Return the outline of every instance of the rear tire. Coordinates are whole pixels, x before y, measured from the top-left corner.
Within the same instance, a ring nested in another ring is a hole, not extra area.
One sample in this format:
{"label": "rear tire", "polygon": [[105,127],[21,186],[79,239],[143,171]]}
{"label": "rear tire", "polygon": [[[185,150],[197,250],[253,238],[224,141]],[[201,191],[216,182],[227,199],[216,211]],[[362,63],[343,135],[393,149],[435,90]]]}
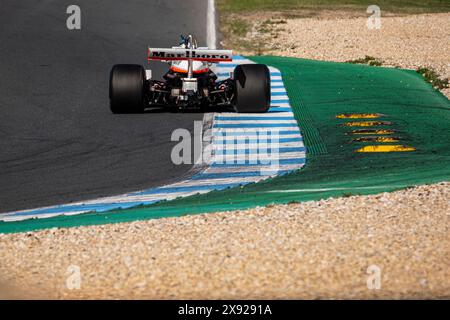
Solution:
{"label": "rear tire", "polygon": [[144,111],[144,90],[146,79],[145,74],[145,70],[141,65],[127,64],[119,64],[113,66],[110,75],[109,91],[110,103],[110,108],[113,113],[140,113]]}
{"label": "rear tire", "polygon": [[263,64],[243,64],[237,66],[234,71],[235,91],[235,98],[234,105],[236,112],[243,113],[266,113],[270,106],[270,73],[268,67]]}

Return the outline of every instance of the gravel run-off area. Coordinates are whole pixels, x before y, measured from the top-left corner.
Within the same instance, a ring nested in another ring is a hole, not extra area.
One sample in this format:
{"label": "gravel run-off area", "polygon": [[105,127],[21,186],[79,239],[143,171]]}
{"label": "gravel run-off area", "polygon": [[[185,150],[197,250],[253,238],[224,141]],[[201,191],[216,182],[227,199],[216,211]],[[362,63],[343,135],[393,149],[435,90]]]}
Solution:
{"label": "gravel run-off area", "polygon": [[[443,78],[450,78],[450,13],[423,14],[415,15],[397,16],[381,13],[381,28],[368,29],[368,15],[365,11],[361,13],[340,11],[323,11],[312,17],[302,17],[300,12],[298,18],[286,18],[286,13],[253,13],[245,15],[225,16],[222,20],[233,21],[239,19],[248,23],[248,32],[240,37],[233,37],[232,33],[224,29],[224,34],[229,35],[222,42],[223,46],[232,45],[237,46],[237,53],[252,55],[259,54],[267,54],[329,61],[344,62],[371,56],[382,60],[382,65],[389,67],[398,67],[415,70],[421,67],[433,68]],[[441,90],[446,96],[450,98],[450,88]],[[288,15],[295,16],[295,12]]]}
{"label": "gravel run-off area", "polygon": [[[18,234],[0,235],[0,268],[1,282],[10,285],[2,288],[1,297],[56,298],[302,298],[310,299],[351,298],[450,298],[450,234],[449,230],[450,206],[450,183],[442,183],[431,186],[421,186],[391,193],[367,196],[356,196],[238,211],[151,220],[139,222],[61,229],[54,229]],[[79,290],[73,281],[75,274],[80,281]]]}

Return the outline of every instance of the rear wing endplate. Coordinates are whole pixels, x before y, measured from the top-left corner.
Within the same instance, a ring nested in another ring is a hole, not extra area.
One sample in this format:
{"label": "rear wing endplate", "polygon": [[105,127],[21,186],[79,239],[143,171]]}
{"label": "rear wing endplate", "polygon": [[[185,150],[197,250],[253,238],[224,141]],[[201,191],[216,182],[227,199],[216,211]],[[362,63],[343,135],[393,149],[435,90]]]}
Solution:
{"label": "rear wing endplate", "polygon": [[148,60],[158,60],[162,61],[181,60],[189,60],[211,62],[232,61],[232,50],[220,50],[200,49],[166,48],[148,48]]}

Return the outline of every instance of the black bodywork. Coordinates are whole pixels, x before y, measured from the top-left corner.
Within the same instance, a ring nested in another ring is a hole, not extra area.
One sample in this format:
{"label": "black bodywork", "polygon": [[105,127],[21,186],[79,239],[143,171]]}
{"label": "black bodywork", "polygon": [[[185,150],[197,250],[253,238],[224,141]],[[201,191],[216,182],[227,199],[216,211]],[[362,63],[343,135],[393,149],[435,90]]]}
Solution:
{"label": "black bodywork", "polygon": [[208,71],[192,75],[197,79],[197,91],[189,90],[186,92],[182,92],[182,79],[187,77],[187,73],[175,72],[169,70],[163,77],[164,81],[152,80],[147,81],[147,90],[146,95],[148,106],[169,106],[180,110],[210,108],[216,106],[218,107],[231,105],[234,97],[234,81],[229,78],[222,81],[217,81],[217,75],[212,71],[208,69]]}

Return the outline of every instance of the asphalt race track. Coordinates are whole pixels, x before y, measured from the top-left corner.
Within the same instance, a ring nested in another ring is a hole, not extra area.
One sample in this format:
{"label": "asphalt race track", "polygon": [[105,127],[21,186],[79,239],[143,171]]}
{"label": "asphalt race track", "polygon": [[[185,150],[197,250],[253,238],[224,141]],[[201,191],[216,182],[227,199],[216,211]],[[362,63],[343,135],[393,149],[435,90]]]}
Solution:
{"label": "asphalt race track", "polygon": [[[187,175],[191,165],[175,166],[170,159],[170,152],[175,142],[169,141],[174,128],[185,128],[193,132],[194,120],[202,120],[203,113],[174,113],[164,112],[133,115],[114,115],[109,111],[108,92],[109,71],[114,63],[136,63],[146,66],[146,45],[162,47],[176,45],[181,33],[194,33],[202,46],[206,40],[206,6],[202,1],[186,0],[85,1],[80,0],[75,3],[81,7],[81,30],[68,30],[66,26],[67,8],[72,1],[27,1],[3,0],[0,15],[0,212],[52,205],[116,194],[164,184]],[[151,63],[154,77],[158,77],[168,68],[164,63]]]}

